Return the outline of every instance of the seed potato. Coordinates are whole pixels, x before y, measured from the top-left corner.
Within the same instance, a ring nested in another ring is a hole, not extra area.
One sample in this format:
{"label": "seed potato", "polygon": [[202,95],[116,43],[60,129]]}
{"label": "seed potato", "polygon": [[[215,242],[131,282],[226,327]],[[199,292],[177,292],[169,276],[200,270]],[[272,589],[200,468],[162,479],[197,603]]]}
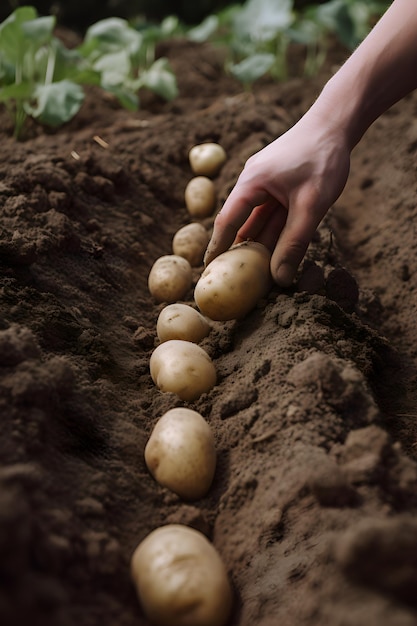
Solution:
{"label": "seed potato", "polygon": [[199,311],[188,305],[180,303],[173,303],[163,308],[158,317],[156,328],[157,335],[161,343],[169,340],[176,339],[198,343],[209,334],[211,327],[208,321]]}
{"label": "seed potato", "polygon": [[148,279],[148,287],[151,294],[158,302],[166,302],[171,303],[176,301],[182,299],[191,287],[193,278],[192,269],[188,261],[180,255],[164,255],[156,260],[150,271]]}
{"label": "seed potato", "polygon": [[172,491],[185,500],[195,500],[205,496],[212,484],[216,465],[216,452],[213,434],[209,425],[203,417],[196,411],[182,407],[178,407],[167,411],[156,424],[146,445],[144,454],[146,464],[150,472],[157,482]]}
{"label": "seed potato", "polygon": [[160,344],[153,352],[150,359],[150,373],[153,381],[162,392],[172,392],[178,395],[182,400],[191,401],[198,399],[202,393],[208,392],[216,383],[216,372],[215,367],[210,357],[205,350],[196,344],[188,341],[172,339]]}
{"label": "seed potato", "polygon": [[182,524],[170,524],[158,528],[150,533],[137,547],[131,559],[131,573],[141,605],[151,622],[157,626],[224,626],[230,616],[233,598],[232,590],[224,564],[216,549],[201,532]]}
{"label": "seed potato", "polygon": [[202,264],[205,251],[209,242],[209,235],[206,229],[201,223],[193,222],[182,227],[175,233],[172,244],[174,254],[181,256],[187,259],[192,267],[196,267]]}
{"label": "seed potato", "polygon": [[214,211],[216,204],[216,196],[214,184],[210,178],[203,176],[198,176],[191,179],[188,183],[185,190],[185,203],[189,213],[194,218],[202,218],[209,217]]}
{"label": "seed potato", "polygon": [[207,142],[192,147],[189,153],[189,161],[193,172],[197,175],[203,175],[209,177],[215,176],[220,170],[226,160],[226,153],[223,147],[217,143]]}
{"label": "seed potato", "polygon": [[270,254],[267,248],[260,243],[248,241],[234,246],[214,259],[205,269],[195,287],[194,296],[195,302],[202,313],[210,319],[223,321],[242,318],[250,312],[268,291],[272,282],[270,271]]}

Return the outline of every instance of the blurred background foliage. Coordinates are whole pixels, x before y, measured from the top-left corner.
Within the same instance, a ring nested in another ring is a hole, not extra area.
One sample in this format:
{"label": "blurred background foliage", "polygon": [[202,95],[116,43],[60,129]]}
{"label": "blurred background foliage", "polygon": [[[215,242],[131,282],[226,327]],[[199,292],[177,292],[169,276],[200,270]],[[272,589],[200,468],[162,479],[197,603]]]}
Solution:
{"label": "blurred background foliage", "polygon": [[[214,13],[232,4],[244,4],[243,0],[239,1],[225,0],[178,0],[174,2],[170,0],[33,0],[0,0],[0,21],[4,19],[17,7],[30,4],[36,8],[41,15],[56,15],[59,24],[73,29],[81,33],[90,25],[106,17],[118,17],[129,19],[141,16],[148,20],[159,21],[168,15],[176,15],[185,23],[190,25],[197,24],[210,14]],[[300,9],[312,4],[320,4],[326,0],[295,0],[294,5],[295,9]]]}
{"label": "blurred background foliage", "polygon": [[[174,4],[169,0],[36,0],[30,5],[20,0],[2,0],[0,7],[0,100],[10,112],[15,121],[15,136],[19,137],[28,115],[47,125],[58,126],[76,114],[84,98],[84,85],[97,85],[113,95],[126,108],[135,110],[140,106],[139,91],[149,89],[168,101],[178,94],[177,81],[167,58],[157,52],[157,46],[167,39],[184,38],[197,43],[207,42],[221,47],[224,55],[224,70],[235,77],[248,90],[261,77],[267,75],[278,81],[284,81],[293,75],[314,76],[323,66],[334,43],[351,51],[361,42],[377,19],[389,4],[388,0],[205,0],[180,0]],[[64,40],[69,38],[78,40],[68,48]],[[57,37],[56,25],[61,27]]]}

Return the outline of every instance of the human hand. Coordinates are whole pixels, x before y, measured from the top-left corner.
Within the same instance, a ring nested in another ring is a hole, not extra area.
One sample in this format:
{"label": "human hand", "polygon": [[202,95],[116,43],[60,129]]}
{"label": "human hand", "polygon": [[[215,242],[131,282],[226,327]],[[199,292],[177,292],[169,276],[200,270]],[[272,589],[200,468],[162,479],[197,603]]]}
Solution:
{"label": "human hand", "polygon": [[205,265],[233,244],[249,239],[261,242],[271,250],[271,272],[274,279],[280,286],[289,286],[320,222],[330,207],[342,192],[347,180],[350,164],[350,151],[347,141],[339,129],[330,128],[312,113],[308,113],[292,128],[248,160],[235,186],[215,220],[213,234],[205,256]]}

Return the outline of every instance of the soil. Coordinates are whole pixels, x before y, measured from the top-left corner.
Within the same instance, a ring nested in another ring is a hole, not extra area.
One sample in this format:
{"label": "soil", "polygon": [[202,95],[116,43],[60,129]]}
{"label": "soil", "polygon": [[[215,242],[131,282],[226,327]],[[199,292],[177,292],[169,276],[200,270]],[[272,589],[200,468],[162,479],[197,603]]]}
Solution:
{"label": "soil", "polygon": [[[165,50],[179,79],[180,97],[168,104],[145,92],[138,113],[123,111],[110,99],[92,89],[78,118],[55,132],[28,125],[25,140],[16,143],[6,111],[1,111],[0,201],[1,207],[0,409],[0,623],[4,626],[146,626],[147,622],[131,582],[128,562],[135,547],[154,528],[171,522],[187,524],[204,532],[216,546],[226,565],[236,595],[229,626],[409,626],[417,624],[417,386],[417,257],[416,216],[417,93],[404,99],[375,123],[354,152],[350,178],[344,193],[320,226],[295,284],[287,290],[274,289],[244,321],[216,322],[202,345],[215,361],[218,385],[190,405],[156,388],[149,375],[149,358],[156,344],[156,319],[164,304],[155,303],[147,289],[148,271],[159,256],[170,253],[173,234],[190,220],[182,196],[192,174],[187,157],[190,146],[205,141],[219,141],[229,156],[215,182],[220,208],[247,158],[292,125],[308,107],[345,53],[339,50],[314,80],[296,76],[279,85],[263,79],[249,93],[224,73],[221,51],[178,41]],[[168,408],[185,405],[200,412],[213,427],[218,453],[217,472],[209,494],[197,502],[185,502],[155,482],[144,465],[143,450],[155,422]],[[192,289],[184,300],[193,305]]]}

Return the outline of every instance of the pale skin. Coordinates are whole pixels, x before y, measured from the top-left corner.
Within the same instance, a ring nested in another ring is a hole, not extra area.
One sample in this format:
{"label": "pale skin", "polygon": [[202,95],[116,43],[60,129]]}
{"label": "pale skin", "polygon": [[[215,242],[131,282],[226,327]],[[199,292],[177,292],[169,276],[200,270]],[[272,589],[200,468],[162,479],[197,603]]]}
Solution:
{"label": "pale skin", "polygon": [[215,220],[213,234],[205,256],[205,265],[233,244],[249,239],[258,240],[271,250],[271,273],[277,284],[286,288],[291,284],[315,232],[324,216],[343,191],[349,175],[351,153],[371,124],[383,113],[417,87],[417,2],[410,0],[395,0],[366,38],[328,82],[316,101],[301,119],[288,131],[249,159],[239,177],[236,184]]}

